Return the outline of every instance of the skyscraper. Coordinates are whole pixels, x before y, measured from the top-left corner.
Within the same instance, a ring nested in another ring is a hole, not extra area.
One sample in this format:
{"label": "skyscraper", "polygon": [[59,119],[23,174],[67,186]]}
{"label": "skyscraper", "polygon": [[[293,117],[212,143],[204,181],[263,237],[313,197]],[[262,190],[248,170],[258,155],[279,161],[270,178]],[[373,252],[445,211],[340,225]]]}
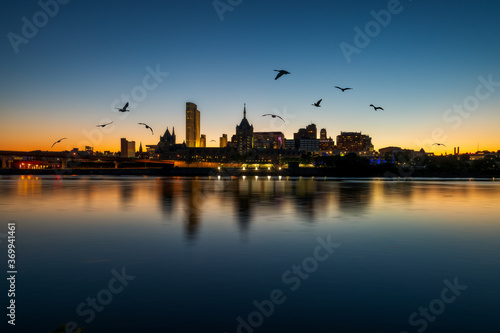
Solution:
{"label": "skyscraper", "polygon": [[127,141],[127,154],[129,158],[134,158],[135,156],[135,141]]}
{"label": "skyscraper", "polygon": [[197,108],[197,105],[188,101],[186,104],[186,143],[187,147],[200,147],[200,112]]}
{"label": "skyscraper", "polygon": [[123,157],[134,158],[135,156],[135,141],[129,141],[125,139],[127,138],[121,138],[120,143],[121,147],[120,156]]}
{"label": "skyscraper", "polygon": [[120,143],[121,144],[120,155],[122,157],[128,157],[128,146],[126,138],[121,138]]}
{"label": "skyscraper", "polygon": [[206,135],[204,134],[202,134],[200,138],[200,147],[202,148],[206,148]]}
{"label": "skyscraper", "polygon": [[236,126],[236,141],[238,153],[242,154],[249,150],[253,148],[253,126],[249,124],[248,120],[246,118],[246,105],[245,103],[243,118],[240,124]]}

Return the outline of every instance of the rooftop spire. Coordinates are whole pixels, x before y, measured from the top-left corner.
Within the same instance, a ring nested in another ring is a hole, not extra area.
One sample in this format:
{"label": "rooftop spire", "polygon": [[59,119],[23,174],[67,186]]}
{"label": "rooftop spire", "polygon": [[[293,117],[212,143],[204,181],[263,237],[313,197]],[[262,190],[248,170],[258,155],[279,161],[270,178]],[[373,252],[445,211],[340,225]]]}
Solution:
{"label": "rooftop spire", "polygon": [[246,103],[244,103],[244,118],[246,118]]}

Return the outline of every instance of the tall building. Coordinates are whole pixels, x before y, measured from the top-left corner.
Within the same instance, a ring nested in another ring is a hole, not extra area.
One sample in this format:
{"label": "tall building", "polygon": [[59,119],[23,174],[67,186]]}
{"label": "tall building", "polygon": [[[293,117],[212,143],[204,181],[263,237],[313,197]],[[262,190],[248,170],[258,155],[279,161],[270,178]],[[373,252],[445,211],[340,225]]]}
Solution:
{"label": "tall building", "polygon": [[220,138],[220,148],[225,148],[227,146],[228,140],[227,134],[223,134]]}
{"label": "tall building", "polygon": [[135,141],[127,141],[127,157],[132,158],[136,157],[135,156]]}
{"label": "tall building", "polygon": [[248,120],[246,118],[246,103],[244,106],[244,113],[243,118],[240,124],[236,126],[236,145],[238,153],[242,154],[249,150],[253,148],[253,126],[249,124]]}
{"label": "tall building", "polygon": [[197,108],[196,104],[187,101],[186,106],[186,143],[187,147],[200,147],[200,112]]}
{"label": "tall building", "polygon": [[339,150],[354,151],[373,151],[373,146],[371,141],[372,139],[368,135],[364,135],[360,132],[341,132],[341,134],[337,136],[337,146]]}
{"label": "tall building", "polygon": [[126,138],[121,138],[121,147],[120,156],[123,157],[134,158],[135,156],[135,141],[127,141]]}
{"label": "tall building", "polygon": [[320,135],[320,140],[327,140],[327,133],[325,128],[323,128],[322,130],[321,128]]}
{"label": "tall building", "polygon": [[202,134],[200,138],[200,147],[202,148],[206,148],[206,135],[204,134]]}
{"label": "tall building", "polygon": [[196,136],[197,134],[196,141],[196,147],[200,147],[200,142],[201,138],[200,133],[200,111],[198,110],[196,110]]}
{"label": "tall building", "polygon": [[127,151],[128,147],[126,138],[121,138],[120,143],[120,156],[123,157],[127,157]]}

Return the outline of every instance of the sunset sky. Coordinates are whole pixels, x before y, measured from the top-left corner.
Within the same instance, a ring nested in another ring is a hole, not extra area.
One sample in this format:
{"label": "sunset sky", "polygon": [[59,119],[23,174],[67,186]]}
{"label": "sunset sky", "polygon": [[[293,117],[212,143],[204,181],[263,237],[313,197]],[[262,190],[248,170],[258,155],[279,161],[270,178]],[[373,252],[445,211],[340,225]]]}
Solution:
{"label": "sunset sky", "polygon": [[[261,0],[105,1],[7,1],[0,15],[1,42],[0,97],[0,150],[63,150],[88,145],[99,151],[119,151],[121,137],[146,145],[157,143],[167,127],[175,127],[178,144],[185,140],[185,102],[195,102],[201,112],[201,133],[206,134],[208,147],[224,133],[231,137],[242,118],[243,104],[247,104],[247,116],[255,131],[282,131],[288,139],[300,128],[314,122],[334,139],[342,131],[360,131],[371,136],[375,149],[392,146],[443,153],[459,146],[461,151],[500,150],[500,22],[498,18],[500,4],[497,0],[440,2],[428,0],[314,0],[310,1],[280,0]],[[126,100],[132,105],[130,114],[117,113],[114,107],[122,107]],[[291,74],[274,81],[275,69],[287,69]],[[261,115],[274,112],[284,118],[286,123]],[[148,123],[156,131],[153,135],[137,122]],[[113,125],[103,130],[95,125],[111,121]],[[343,94],[335,85],[355,88]],[[52,143],[63,137],[69,138],[50,149]],[[369,104],[384,107],[384,111],[374,111]],[[310,105],[323,98],[321,109]],[[447,148],[431,146],[434,142],[445,143]]]}

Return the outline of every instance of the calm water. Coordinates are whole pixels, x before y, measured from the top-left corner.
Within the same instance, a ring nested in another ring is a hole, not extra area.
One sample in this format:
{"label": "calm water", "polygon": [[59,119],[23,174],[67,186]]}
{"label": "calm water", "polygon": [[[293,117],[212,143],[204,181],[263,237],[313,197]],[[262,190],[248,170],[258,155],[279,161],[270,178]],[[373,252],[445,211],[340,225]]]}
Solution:
{"label": "calm water", "polygon": [[[395,332],[499,332],[500,284],[500,182],[458,181],[419,181],[341,180],[331,181],[304,179],[289,180],[245,179],[222,180],[137,177],[19,177],[0,177],[0,196],[1,236],[5,236],[8,220],[17,222],[16,332],[48,332],[64,323],[74,322],[92,332]],[[2,253],[6,253],[6,239],[0,237]]]}

